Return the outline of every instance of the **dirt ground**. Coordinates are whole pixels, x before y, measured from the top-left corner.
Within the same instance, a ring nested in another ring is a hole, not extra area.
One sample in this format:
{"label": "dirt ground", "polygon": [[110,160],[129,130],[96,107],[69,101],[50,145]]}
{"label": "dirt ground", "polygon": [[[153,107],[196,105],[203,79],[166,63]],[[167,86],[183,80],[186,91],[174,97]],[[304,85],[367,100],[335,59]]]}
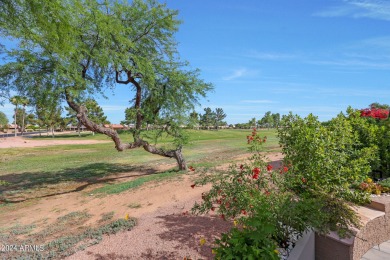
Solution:
{"label": "dirt ground", "polygon": [[[84,225],[95,225],[104,213],[114,212],[114,219],[124,218],[126,214],[137,219],[137,224],[132,230],[105,237],[101,243],[87,248],[69,257],[68,260],[89,259],[185,259],[213,259],[211,249],[214,238],[230,229],[231,223],[226,222],[216,216],[194,216],[188,213],[196,201],[200,201],[202,192],[209,190],[210,186],[190,188],[199,174],[190,171],[186,174],[180,175],[175,179],[149,183],[139,188],[116,194],[102,197],[90,192],[103,184],[91,185],[80,191],[75,186],[75,192],[55,195],[20,203],[11,210],[0,212],[0,226],[4,227],[12,223],[23,225],[34,223],[52,224],[59,217],[74,211],[86,211],[92,215]],[[82,140],[34,140],[18,138],[10,138],[6,141],[0,140],[0,148],[23,147],[77,143],[92,143],[98,141]],[[129,180],[145,173],[136,171],[118,174],[118,179]],[[283,156],[279,153],[272,153],[268,155],[276,168]],[[205,238],[207,242],[202,247],[199,242],[200,238]],[[243,155],[234,159],[241,161],[248,156]],[[224,164],[221,168],[226,168],[229,166]],[[160,171],[165,169],[154,169]]]}
{"label": "dirt ground", "polygon": [[19,137],[14,137],[0,138],[0,149],[2,148],[31,147],[47,146],[52,145],[56,145],[77,144],[85,144],[106,143],[111,141],[89,140],[57,140],[56,138],[50,139],[45,139],[35,140],[31,138],[23,137],[21,137],[17,136]]}

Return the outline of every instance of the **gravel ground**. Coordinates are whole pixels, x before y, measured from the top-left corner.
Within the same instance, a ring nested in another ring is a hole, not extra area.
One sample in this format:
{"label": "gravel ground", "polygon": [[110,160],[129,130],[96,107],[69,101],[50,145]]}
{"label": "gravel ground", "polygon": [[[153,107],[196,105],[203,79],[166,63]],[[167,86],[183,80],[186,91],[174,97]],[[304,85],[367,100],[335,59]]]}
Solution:
{"label": "gravel ground", "polygon": [[[66,259],[69,260],[96,259],[102,260],[115,259],[185,259],[214,259],[211,251],[212,243],[215,237],[221,233],[230,230],[231,224],[215,216],[193,216],[188,213],[195,200],[199,195],[186,201],[176,202],[139,217],[137,225],[133,230],[105,237],[101,243],[97,245],[89,247],[84,251],[80,251]],[[207,242],[202,247],[199,242],[201,238],[205,238]]]}

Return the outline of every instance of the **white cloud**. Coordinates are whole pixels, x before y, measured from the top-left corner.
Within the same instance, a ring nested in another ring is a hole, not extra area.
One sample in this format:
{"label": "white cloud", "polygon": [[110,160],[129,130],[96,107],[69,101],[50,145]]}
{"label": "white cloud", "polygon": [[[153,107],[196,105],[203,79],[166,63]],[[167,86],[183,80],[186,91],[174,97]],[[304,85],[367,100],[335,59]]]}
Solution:
{"label": "white cloud", "polygon": [[384,20],[390,20],[390,2],[386,0],[344,0],[344,5],[335,6],[328,8],[328,9],[314,14],[315,16],[326,17],[336,17],[347,16],[355,18],[368,18]]}
{"label": "white cloud", "polygon": [[265,52],[251,51],[246,55],[245,55],[246,57],[258,59],[263,60],[283,60],[296,58],[298,56],[291,54],[279,53],[269,52]]}
{"label": "white cloud", "polygon": [[321,55],[315,58],[308,58],[305,62],[309,64],[332,66],[337,69],[342,68],[346,70],[360,70],[365,69],[388,70],[390,67],[390,37],[376,37],[362,40],[344,45],[339,49],[325,55]]}
{"label": "white cloud", "polygon": [[325,17],[336,17],[347,16],[356,11],[356,10],[357,9],[352,6],[344,5],[346,6],[339,5],[341,6],[335,6],[331,7],[326,10],[318,12],[313,14],[314,16]]}
{"label": "white cloud", "polygon": [[269,100],[243,100],[240,102],[245,103],[250,103],[261,104],[265,104],[276,103],[276,102]]}
{"label": "white cloud", "polygon": [[248,73],[248,70],[244,68],[240,68],[242,69],[238,69],[234,71],[228,76],[224,77],[223,80],[227,81],[234,80],[240,78],[244,76]]}
{"label": "white cloud", "polygon": [[346,67],[352,69],[361,68],[370,69],[382,69],[386,70],[390,68],[390,60],[389,62],[385,62],[373,61],[373,62],[356,59],[340,59],[336,60],[318,60],[308,61],[308,63],[318,65],[331,65],[335,66]]}
{"label": "white cloud", "polygon": [[319,112],[333,112],[337,113],[342,111],[340,109],[339,107],[327,106],[306,106],[298,107],[300,106],[296,106],[292,107],[280,108],[279,110],[284,112],[288,112],[292,111],[294,113],[302,112],[313,113],[315,114]]}

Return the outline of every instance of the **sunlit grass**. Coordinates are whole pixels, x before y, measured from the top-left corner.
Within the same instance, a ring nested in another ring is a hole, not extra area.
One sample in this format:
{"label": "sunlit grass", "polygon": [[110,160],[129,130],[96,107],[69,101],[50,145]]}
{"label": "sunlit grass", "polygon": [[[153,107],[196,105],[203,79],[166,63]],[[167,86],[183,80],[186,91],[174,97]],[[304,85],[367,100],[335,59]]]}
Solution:
{"label": "sunlit grass", "polygon": [[[151,154],[141,148],[117,152],[112,142],[104,143],[76,145],[61,145],[41,147],[0,149],[0,161],[1,165],[0,180],[0,200],[3,196],[3,202],[23,200],[47,195],[47,192],[54,188],[60,193],[86,183],[92,184],[98,182],[104,177],[114,177],[118,174],[125,174],[130,175],[134,172],[136,176],[141,172],[151,171],[159,173],[154,176],[140,176],[131,181],[104,188],[104,193],[116,193],[139,186],[150,181],[177,174],[176,172],[160,173],[172,169],[177,169],[176,160]],[[248,152],[248,146],[246,142],[246,135],[250,134],[252,130],[229,130],[211,131],[203,130],[199,131],[189,130],[190,143],[182,149],[188,165],[198,168],[208,169],[226,163],[231,163],[234,157]],[[275,131],[262,131],[262,135],[267,136],[268,140],[264,147],[264,151],[278,147]],[[97,134],[82,137],[86,139],[108,138]],[[169,138],[164,138],[160,141],[163,146],[169,143]],[[130,137],[130,133],[123,133],[120,137]],[[74,138],[72,136],[64,138]]]}

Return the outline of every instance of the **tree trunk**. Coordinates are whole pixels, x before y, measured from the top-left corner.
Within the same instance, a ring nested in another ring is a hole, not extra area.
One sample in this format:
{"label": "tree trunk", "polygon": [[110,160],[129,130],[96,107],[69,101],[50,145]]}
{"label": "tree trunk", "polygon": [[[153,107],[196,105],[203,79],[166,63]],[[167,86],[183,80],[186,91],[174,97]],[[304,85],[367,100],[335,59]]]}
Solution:
{"label": "tree trunk", "polygon": [[21,135],[23,135],[25,128],[24,124],[25,122],[25,105],[23,105],[23,113],[22,122],[22,126]]}
{"label": "tree trunk", "polygon": [[182,154],[181,149],[177,149],[175,152],[175,158],[177,162],[179,169],[180,170],[187,170],[187,165],[185,160]]}
{"label": "tree trunk", "polygon": [[15,137],[17,137],[17,129],[16,124],[17,126],[16,120],[17,108],[18,108],[16,104],[16,106],[14,116],[14,127]]}
{"label": "tree trunk", "polygon": [[81,128],[81,123],[79,122],[77,126],[77,129],[79,137],[81,136],[81,131],[80,126]]}
{"label": "tree trunk", "polygon": [[80,123],[85,126],[88,130],[99,133],[103,134],[111,138],[115,144],[115,148],[119,151],[123,151],[127,149],[132,149],[142,147],[144,148],[144,150],[150,153],[170,158],[175,158],[178,164],[179,170],[186,170],[187,166],[183,154],[182,156],[181,147],[174,150],[166,150],[162,149],[150,144],[146,141],[141,139],[139,135],[142,124],[142,115],[138,113],[137,117],[138,117],[135,131],[133,133],[133,137],[134,141],[132,143],[128,143],[122,142],[118,133],[114,130],[97,124],[89,119],[87,115],[87,109],[83,106],[81,106],[74,102],[69,92],[67,90],[65,93],[67,103],[73,110],[77,112],[77,117]]}

